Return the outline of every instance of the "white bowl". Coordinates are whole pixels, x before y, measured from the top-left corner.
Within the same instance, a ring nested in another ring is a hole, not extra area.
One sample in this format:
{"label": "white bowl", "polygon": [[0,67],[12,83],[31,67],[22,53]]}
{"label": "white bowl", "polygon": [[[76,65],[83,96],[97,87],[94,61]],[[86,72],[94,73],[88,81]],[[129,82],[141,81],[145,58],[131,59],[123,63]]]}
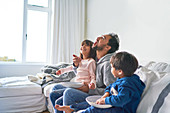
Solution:
{"label": "white bowl", "polygon": [[96,101],[103,96],[99,95],[95,95],[93,96],[88,96],[86,99],[87,102],[92,106],[99,108],[108,108],[112,107],[112,105],[104,104],[100,105],[102,104],[96,104]]}
{"label": "white bowl", "polygon": [[79,82],[61,82],[60,84],[66,87],[77,88],[81,88],[79,87],[83,86],[83,83]]}

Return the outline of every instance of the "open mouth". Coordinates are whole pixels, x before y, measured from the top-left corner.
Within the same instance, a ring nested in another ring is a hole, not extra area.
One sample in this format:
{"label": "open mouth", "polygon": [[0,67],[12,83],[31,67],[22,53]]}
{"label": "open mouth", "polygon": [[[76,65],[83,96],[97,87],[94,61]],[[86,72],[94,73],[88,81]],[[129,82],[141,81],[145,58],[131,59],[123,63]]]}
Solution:
{"label": "open mouth", "polygon": [[92,47],[95,47],[97,44],[97,40],[93,45]]}

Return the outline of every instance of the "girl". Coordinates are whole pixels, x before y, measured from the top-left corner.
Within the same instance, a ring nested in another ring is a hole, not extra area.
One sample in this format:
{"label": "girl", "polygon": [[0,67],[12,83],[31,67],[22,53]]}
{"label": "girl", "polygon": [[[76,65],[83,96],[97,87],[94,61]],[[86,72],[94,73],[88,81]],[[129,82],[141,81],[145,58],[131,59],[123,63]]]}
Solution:
{"label": "girl", "polygon": [[[88,84],[90,89],[94,89],[95,87],[96,82],[95,80],[95,76],[96,64],[94,59],[95,57],[95,52],[96,54],[95,50],[92,49],[93,42],[92,42],[89,40],[84,40],[81,45],[80,51],[80,55],[81,61],[78,66],[77,71],[76,77],[75,80],[77,82],[84,82]],[[56,74],[58,75],[71,71],[73,71],[73,66],[70,66],[66,68],[63,68],[57,71]],[[74,54],[73,57],[76,57]]]}
{"label": "girl", "polygon": [[[81,62],[79,64],[77,69],[77,73],[75,79],[76,82],[82,82],[89,85],[89,89],[95,89],[96,87],[96,76],[95,78],[96,63],[94,59],[96,55],[95,49],[94,51],[92,48],[93,42],[89,40],[85,40],[81,43],[80,54]],[[63,105],[63,99],[62,97],[64,92],[66,88],[66,87],[63,86],[59,84],[58,84],[54,86],[51,93],[50,94],[50,99],[52,103],[53,107],[55,111],[55,113],[62,113],[62,112],[55,109],[55,105]],[[57,71],[56,74],[59,75],[69,71],[71,71],[73,70],[73,66],[70,66],[66,68],[63,68]],[[75,55],[72,56],[76,57]],[[77,89],[79,89],[78,87]]]}

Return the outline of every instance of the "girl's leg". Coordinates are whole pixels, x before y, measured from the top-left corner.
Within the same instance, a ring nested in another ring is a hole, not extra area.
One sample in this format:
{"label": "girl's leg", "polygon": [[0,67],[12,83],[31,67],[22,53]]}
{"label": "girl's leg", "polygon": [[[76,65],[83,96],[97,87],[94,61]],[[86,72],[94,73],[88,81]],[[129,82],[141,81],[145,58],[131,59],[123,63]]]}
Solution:
{"label": "girl's leg", "polygon": [[65,89],[63,96],[63,105],[71,105],[77,103],[81,103],[79,102],[87,101],[85,100],[88,95],[88,94],[79,90],[71,88],[66,88],[68,89]]}
{"label": "girl's leg", "polygon": [[65,87],[64,86],[60,84],[56,84],[52,89],[52,91],[60,89],[67,88]]}

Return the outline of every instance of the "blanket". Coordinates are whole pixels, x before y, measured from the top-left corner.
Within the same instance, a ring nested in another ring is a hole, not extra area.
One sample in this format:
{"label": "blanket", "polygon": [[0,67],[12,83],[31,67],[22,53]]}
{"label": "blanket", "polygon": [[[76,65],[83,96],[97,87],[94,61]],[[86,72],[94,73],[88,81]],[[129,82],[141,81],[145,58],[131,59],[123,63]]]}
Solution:
{"label": "blanket", "polygon": [[76,76],[75,72],[73,71],[65,73],[60,75],[56,75],[56,71],[62,68],[64,68],[71,65],[72,64],[64,63],[58,63],[60,64],[52,65],[47,65],[41,68],[41,72],[36,74],[37,75],[28,75],[28,79],[32,82],[34,82],[41,85],[43,89],[46,85],[53,83],[63,82],[67,82],[69,81]]}

